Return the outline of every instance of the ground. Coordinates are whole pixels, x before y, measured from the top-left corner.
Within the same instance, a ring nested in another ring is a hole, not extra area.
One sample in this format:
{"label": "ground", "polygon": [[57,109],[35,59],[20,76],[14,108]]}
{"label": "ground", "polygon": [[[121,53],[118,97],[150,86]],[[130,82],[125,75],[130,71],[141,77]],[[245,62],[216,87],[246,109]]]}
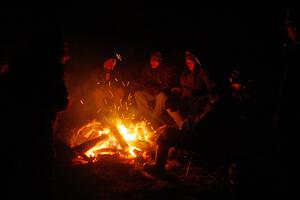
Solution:
{"label": "ground", "polygon": [[234,197],[234,192],[228,183],[226,176],[226,165],[208,165],[200,160],[202,158],[189,154],[182,155],[169,160],[167,166],[167,176],[160,178],[154,177],[144,171],[141,163],[129,161],[129,160],[116,159],[116,157],[109,156],[105,157],[94,163],[88,163],[74,166],[68,165],[57,167],[55,171],[54,188],[54,199],[145,199],[197,199],[205,197],[210,198],[215,197],[219,199],[230,199]]}

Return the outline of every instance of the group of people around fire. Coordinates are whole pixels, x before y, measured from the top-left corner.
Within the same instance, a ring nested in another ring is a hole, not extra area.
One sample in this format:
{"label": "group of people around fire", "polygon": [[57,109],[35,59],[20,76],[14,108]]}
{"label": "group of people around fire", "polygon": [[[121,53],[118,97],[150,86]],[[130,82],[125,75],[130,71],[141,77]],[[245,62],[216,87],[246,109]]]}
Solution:
{"label": "group of people around fire", "polygon": [[[2,122],[3,142],[2,148],[4,164],[6,195],[12,198],[19,193],[29,197],[46,197],[52,193],[53,176],[52,171],[57,154],[54,150],[53,135],[53,129],[59,113],[70,108],[70,102],[72,98],[65,84],[64,75],[65,71],[64,66],[70,58],[67,52],[68,47],[64,41],[55,20],[49,18],[52,14],[36,10],[36,15],[27,15],[29,10],[21,9],[21,16],[28,16],[17,26],[13,23],[6,23],[6,16],[0,16],[4,21],[1,36],[0,63],[1,118]],[[167,65],[162,52],[154,52],[150,57],[149,64],[129,86],[133,86],[133,99],[140,117],[145,117],[155,129],[167,125],[166,131],[162,132],[158,139],[155,160],[154,164],[145,165],[145,170],[158,175],[164,174],[170,147],[176,146],[188,137],[193,137],[197,124],[201,123],[222,104],[230,98],[236,110],[227,109],[226,116],[235,114],[244,123],[256,106],[256,93],[255,81],[247,79],[241,80],[244,73],[238,69],[233,69],[227,80],[229,87],[229,92],[222,90],[224,85],[216,84],[208,74],[208,69],[190,52],[185,53],[185,65],[182,71]],[[299,63],[299,37],[296,30],[296,26],[292,20],[286,20],[285,27],[287,34],[287,39],[283,46],[284,52],[283,65],[283,77],[281,81],[279,107],[277,111],[281,121],[277,122],[283,139],[287,141],[293,131],[287,131],[293,122],[290,118],[290,113],[295,110],[295,104],[291,103],[295,94],[288,91],[295,86],[292,81],[293,71]],[[128,86],[128,82],[119,81],[125,76],[119,71],[118,64],[122,60],[119,54],[108,59],[100,66],[103,73],[101,80],[106,85],[115,84],[112,90],[97,90],[96,93],[107,93],[115,103],[126,96],[126,88],[118,84],[123,84]],[[267,184],[257,178],[252,179],[251,175],[260,175],[264,181],[267,177],[264,173],[270,169],[260,172],[261,160],[258,155],[259,164],[252,162],[252,158],[245,157],[252,164],[243,168],[256,169],[246,177],[250,180],[259,180],[264,189]],[[254,138],[258,140],[248,144],[254,146],[248,153],[253,157],[257,156],[251,152],[261,139]],[[243,127],[243,138],[245,134],[247,128],[254,125],[244,126],[240,121],[235,124]],[[207,144],[214,146],[219,138]],[[7,18],[14,18],[10,13]],[[248,193],[254,187],[249,187]],[[225,116],[221,120],[228,120]],[[262,158],[269,157],[263,154]],[[277,57],[273,62],[278,62]],[[271,167],[277,169],[275,165]]]}
{"label": "group of people around fire", "polygon": [[[213,110],[218,106],[221,94],[218,93],[218,85],[211,78],[207,70],[198,59],[198,58],[187,50],[184,55],[185,66],[181,72],[178,68],[165,64],[163,54],[159,51],[151,53],[148,66],[142,69],[135,81],[130,81],[133,88],[133,98],[137,112],[137,117],[144,118],[149,122],[155,130],[164,127],[156,142],[157,146],[155,157],[155,164],[145,164],[145,170],[156,175],[163,175],[165,172],[165,167],[167,162],[169,149],[181,143],[187,137],[191,137],[191,132],[195,131],[195,127]],[[120,82],[124,73],[120,73],[118,64],[121,60],[118,54],[105,60],[103,64],[103,73],[101,77],[101,81],[109,84]],[[106,102],[109,97],[113,97],[110,101],[122,101],[122,98],[126,98],[126,89],[120,84],[110,91],[116,94],[103,95]],[[240,75],[236,73],[234,77],[233,74],[228,81],[232,88],[232,97],[234,98],[233,94],[238,94],[244,88],[239,80]],[[237,68],[234,72],[240,72]]]}
{"label": "group of people around fire", "polygon": [[[134,89],[134,99],[139,114],[151,122],[152,125],[155,129],[164,124],[168,121],[168,117],[172,118],[180,130],[187,126],[193,121],[200,121],[204,113],[208,111],[217,101],[217,96],[212,93],[215,84],[210,79],[206,69],[202,67],[202,65],[196,57],[191,52],[186,52],[185,56],[186,66],[182,72],[178,73],[178,69],[164,64],[162,53],[158,51],[151,54],[149,61],[150,66],[144,68],[138,76],[137,80],[130,82]],[[118,60],[117,56],[106,59],[103,66],[103,76],[100,76],[101,81],[108,83],[110,87],[115,82],[120,82],[119,87],[113,88],[114,95],[112,95],[117,101],[123,98],[125,93],[124,88],[121,84],[122,75],[116,67]]]}

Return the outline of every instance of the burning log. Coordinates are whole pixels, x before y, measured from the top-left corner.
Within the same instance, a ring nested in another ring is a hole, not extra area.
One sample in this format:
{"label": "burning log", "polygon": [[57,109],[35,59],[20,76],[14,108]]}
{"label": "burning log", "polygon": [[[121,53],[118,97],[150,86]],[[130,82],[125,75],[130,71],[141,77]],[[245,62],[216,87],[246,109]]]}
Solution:
{"label": "burning log", "polygon": [[149,130],[146,122],[135,122],[116,120],[112,120],[107,118],[103,118],[101,123],[96,121],[94,121],[84,126],[77,131],[76,140],[77,145],[72,148],[73,153],[79,156],[86,156],[84,160],[93,162],[99,159],[103,155],[120,156],[128,159],[132,158],[136,158],[143,157],[144,151],[150,151],[153,147],[152,141],[150,141],[155,132]]}
{"label": "burning log", "polygon": [[77,154],[83,154],[94,146],[98,143],[108,138],[109,136],[106,134],[102,134],[102,135],[96,138],[83,143],[79,145],[72,148],[73,152],[75,152]]}
{"label": "burning log", "polygon": [[151,145],[147,142],[143,141],[132,141],[130,142],[129,143],[129,144],[136,147],[136,148],[145,150],[149,151],[151,149]]}
{"label": "burning log", "polygon": [[129,150],[129,146],[123,137],[120,133],[116,126],[112,124],[110,124],[111,130],[111,132],[112,134],[119,143],[121,147],[125,152],[129,152],[130,148]]}
{"label": "burning log", "polygon": [[97,150],[93,153],[98,154],[111,154],[120,153],[124,153],[124,151],[119,149],[113,148],[104,148]]}

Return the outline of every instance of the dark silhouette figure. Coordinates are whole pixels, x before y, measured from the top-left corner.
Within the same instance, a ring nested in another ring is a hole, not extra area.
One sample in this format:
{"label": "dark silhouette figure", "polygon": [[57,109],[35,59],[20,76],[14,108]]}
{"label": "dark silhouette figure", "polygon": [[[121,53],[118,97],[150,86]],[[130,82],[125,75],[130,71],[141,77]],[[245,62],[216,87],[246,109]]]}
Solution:
{"label": "dark silhouette figure", "polygon": [[2,149],[2,153],[5,155],[6,175],[5,183],[8,188],[7,193],[9,199],[19,195],[44,199],[51,198],[51,189],[53,180],[52,171],[54,155],[53,146],[53,126],[55,122],[57,113],[66,109],[68,102],[68,96],[63,77],[64,71],[64,43],[58,27],[55,20],[54,12],[48,13],[43,10],[17,10],[18,11],[10,13],[10,21],[14,26],[6,36],[10,37],[8,41],[13,41],[9,45],[10,49],[13,49],[10,59],[11,64],[8,71],[1,79],[1,101],[2,134],[4,135]]}

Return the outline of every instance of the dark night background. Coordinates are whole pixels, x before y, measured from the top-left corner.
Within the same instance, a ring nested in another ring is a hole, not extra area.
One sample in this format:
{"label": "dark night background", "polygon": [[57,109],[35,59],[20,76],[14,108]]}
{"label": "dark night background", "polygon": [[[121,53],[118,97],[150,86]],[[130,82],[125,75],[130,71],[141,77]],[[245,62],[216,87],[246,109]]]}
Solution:
{"label": "dark night background", "polygon": [[[273,79],[278,80],[280,69],[274,65],[274,55],[278,54],[284,39],[283,29],[286,10],[284,6],[280,5],[267,6],[247,5],[235,7],[209,7],[191,2],[181,3],[163,3],[155,2],[118,2],[104,3],[98,6],[73,6],[57,9],[28,9],[19,8],[1,9],[3,23],[3,27],[7,26],[3,34],[7,34],[14,44],[18,42],[14,40],[25,34],[29,27],[41,20],[45,21],[43,26],[47,27],[54,32],[61,31],[65,40],[69,43],[71,55],[73,59],[66,70],[77,71],[82,71],[83,65],[96,68],[107,54],[114,52],[121,52],[129,63],[139,60],[146,59],[151,51],[160,50],[167,52],[169,56],[168,61],[177,63],[178,56],[174,56],[188,50],[195,53],[216,79],[224,78],[233,67],[239,67],[247,71],[248,75],[254,77],[259,76],[262,80],[272,70],[272,77],[268,76],[267,84],[273,85]],[[41,42],[51,36],[40,37]]]}
{"label": "dark night background", "polygon": [[[141,65],[146,66],[150,52],[160,50],[166,54],[166,62],[180,66],[183,61],[180,56],[187,50],[195,54],[217,82],[222,85],[234,67],[239,67],[247,79],[253,79],[257,81],[257,87],[259,102],[256,107],[261,111],[258,117],[261,121],[257,124],[255,136],[260,149],[267,156],[258,159],[265,160],[262,171],[273,165],[275,167],[266,176],[269,182],[277,182],[272,190],[280,188],[285,192],[288,187],[288,168],[285,149],[291,136],[288,130],[292,130],[288,118],[292,115],[291,96],[287,85],[293,85],[290,79],[284,86],[284,94],[280,93],[284,74],[283,44],[287,40],[284,25],[287,10],[291,11],[296,22],[300,23],[296,15],[298,10],[292,5],[272,5],[268,6],[248,5],[233,7],[214,6],[209,7],[187,1],[164,3],[154,1],[140,2],[121,2],[101,3],[96,6],[80,6],[72,5],[62,8],[0,8],[1,35],[1,62],[8,62],[24,52],[31,51],[33,47],[29,47],[25,45],[29,37],[36,37],[37,43],[51,46],[51,42],[62,36],[63,40],[68,43],[71,59],[65,66],[65,73],[67,86],[71,93],[74,88],[83,83],[90,77],[90,72],[97,71],[105,58],[113,53],[120,52],[124,59],[125,65],[133,77],[137,76]],[[29,79],[43,71],[42,65],[33,65],[33,69],[29,64],[20,72],[33,73]],[[35,35],[38,29],[43,29],[43,35]],[[32,82],[24,76],[21,81]],[[295,73],[289,71],[289,78]],[[282,121],[276,121],[278,114]],[[44,54],[43,50],[38,56]],[[278,111],[280,105],[282,110]],[[44,62],[36,58],[40,62]]]}

